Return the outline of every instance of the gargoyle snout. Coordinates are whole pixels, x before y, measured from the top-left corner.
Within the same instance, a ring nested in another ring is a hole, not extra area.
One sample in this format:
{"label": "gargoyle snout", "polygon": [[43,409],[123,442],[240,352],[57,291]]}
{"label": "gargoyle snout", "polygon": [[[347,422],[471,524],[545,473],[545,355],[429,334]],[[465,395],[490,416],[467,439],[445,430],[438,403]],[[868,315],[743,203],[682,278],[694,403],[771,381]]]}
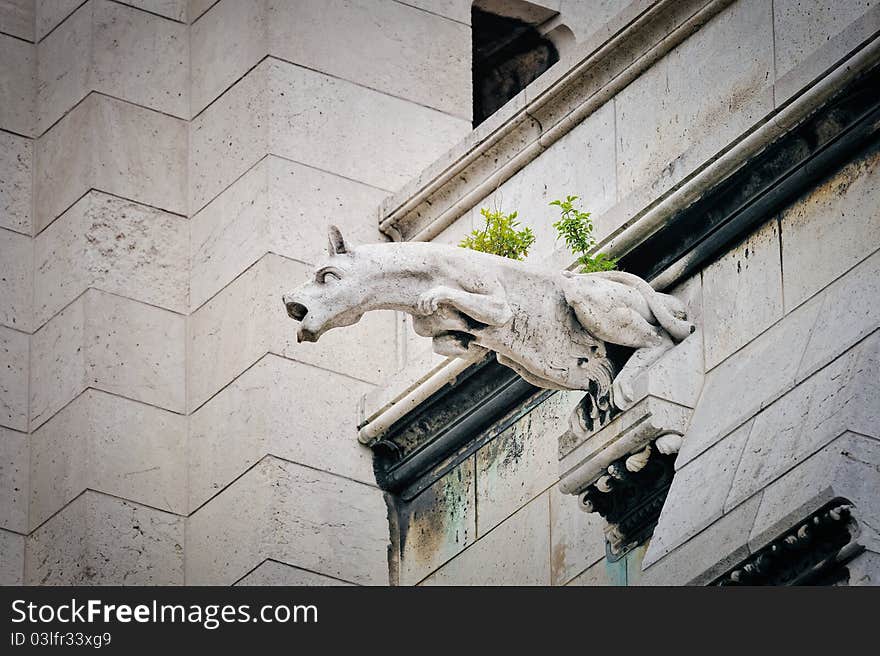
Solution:
{"label": "gargoyle snout", "polygon": [[295,300],[289,296],[284,296],[283,299],[288,315],[293,319],[297,321],[302,321],[308,313],[308,308],[303,304]]}

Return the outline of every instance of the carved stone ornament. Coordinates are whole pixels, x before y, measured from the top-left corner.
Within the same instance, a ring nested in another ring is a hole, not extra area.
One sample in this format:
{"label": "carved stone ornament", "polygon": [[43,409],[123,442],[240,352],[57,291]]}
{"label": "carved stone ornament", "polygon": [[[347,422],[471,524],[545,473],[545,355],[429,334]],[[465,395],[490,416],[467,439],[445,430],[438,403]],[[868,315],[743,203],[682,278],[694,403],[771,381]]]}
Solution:
{"label": "carved stone ornament", "polygon": [[580,508],[587,512],[598,512],[608,523],[605,530],[607,559],[613,563],[652,534],[673,478],[675,454],[679,448],[681,438],[667,435],[631,455],[620,458],[608,466],[604,474],[579,495]]}
{"label": "carved stone ornament", "polygon": [[[612,407],[622,410],[633,405],[635,380],[663,354],[694,331],[680,300],[658,292],[638,276],[618,271],[584,274],[553,270],[459,247],[419,242],[371,244],[350,248],[337,227],[329,228],[329,257],[317,267],[315,277],[283,298],[289,316],[299,322],[298,341],[316,342],[327,330],[354,324],[369,310],[393,310],[411,313],[416,334],[433,338],[433,351],[444,356],[463,357],[477,346],[496,352],[498,362],[514,370],[528,382],[540,388],[587,391],[586,415],[591,421],[610,418]],[[635,350],[619,371],[609,352],[609,344]]]}
{"label": "carved stone ornament", "polygon": [[[615,271],[583,274],[554,270],[459,247],[421,242],[387,243],[349,247],[337,227],[329,228],[329,257],[317,267],[314,278],[282,298],[290,317],[299,322],[298,341],[316,342],[327,330],[356,324],[368,310],[395,310],[411,314],[416,334],[432,338],[434,352],[449,357],[470,357],[477,350],[493,350],[498,361],[538,388],[586,392],[571,419],[569,429],[559,438],[560,488],[607,517],[609,554],[618,556],[652,531],[673,475],[673,461],[703,383],[702,345],[681,299],[658,292],[636,275]],[[651,449],[662,457],[650,458]]]}
{"label": "carved stone ornament", "polygon": [[852,516],[853,506],[845,500],[839,499],[826,505],[783,535],[755,553],[714,581],[714,585],[726,586],[745,585],[786,585],[813,584],[834,581],[841,562],[847,559],[846,550],[858,528]]}

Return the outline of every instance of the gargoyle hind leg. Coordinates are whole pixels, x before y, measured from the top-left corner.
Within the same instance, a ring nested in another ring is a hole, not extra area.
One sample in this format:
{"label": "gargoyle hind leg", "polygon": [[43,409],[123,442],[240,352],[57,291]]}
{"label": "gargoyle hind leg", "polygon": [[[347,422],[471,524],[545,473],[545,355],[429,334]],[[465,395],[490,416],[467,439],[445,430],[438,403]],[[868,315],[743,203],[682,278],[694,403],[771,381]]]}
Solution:
{"label": "gargoyle hind leg", "polygon": [[653,364],[667,351],[675,345],[667,334],[661,334],[659,342],[655,345],[637,349],[630,357],[615,378],[612,384],[612,401],[620,410],[625,410],[633,405],[633,384],[636,378]]}
{"label": "gargoyle hind leg", "polygon": [[646,320],[639,311],[622,303],[619,297],[608,293],[600,287],[589,284],[585,281],[577,280],[569,284],[565,291],[567,299],[581,325],[594,336],[607,342],[636,349],[612,383],[612,398],[615,406],[622,410],[631,408],[633,397],[632,384],[639,375],[649,367],[664,353],[675,344],[664,330]]}

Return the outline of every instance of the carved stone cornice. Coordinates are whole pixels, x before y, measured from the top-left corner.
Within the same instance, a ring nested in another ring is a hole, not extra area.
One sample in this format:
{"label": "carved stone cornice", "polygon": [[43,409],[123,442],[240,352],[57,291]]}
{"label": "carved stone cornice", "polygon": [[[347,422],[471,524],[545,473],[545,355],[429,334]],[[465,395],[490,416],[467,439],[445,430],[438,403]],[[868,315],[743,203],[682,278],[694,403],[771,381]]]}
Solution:
{"label": "carved stone cornice", "polygon": [[[653,397],[645,397],[632,408],[620,414],[604,428],[592,433],[583,433],[577,430],[568,430],[559,439],[560,471],[560,490],[567,494],[578,495],[600,478],[608,474],[608,469],[615,463],[640,451],[663,436],[682,436],[688,425],[693,409],[666,400]],[[674,444],[670,442],[670,448],[674,448]]]}
{"label": "carved stone cornice", "polygon": [[842,500],[836,500],[811,515],[783,535],[755,553],[714,581],[713,585],[725,586],[742,585],[756,586],[771,585],[776,586],[785,585],[808,584],[829,577],[829,573],[837,563],[838,556],[850,542],[853,536],[852,505]]}
{"label": "carved stone cornice", "polygon": [[670,445],[668,435],[666,445],[656,443],[650,444],[640,451],[614,461],[597,481],[580,494],[579,501],[581,509],[587,512],[598,512],[608,523],[606,530],[606,556],[613,563],[650,536],[660,514],[674,475],[675,453],[663,453],[662,449],[677,448],[678,444],[673,441]]}
{"label": "carved stone cornice", "polygon": [[650,536],[657,521],[674,475],[674,463],[699,395],[703,380],[702,337],[698,332],[668,351],[633,382],[635,405],[616,413],[594,413],[596,402],[589,394],[584,398],[578,411],[572,417],[569,428],[558,439],[560,477],[559,488],[564,493],[576,495],[581,509],[587,512],[598,512],[608,523],[605,531],[607,556],[610,561],[616,560]]}
{"label": "carved stone cornice", "polygon": [[578,47],[576,51],[564,58],[479,127],[465,140],[384,203],[380,209],[380,229],[397,241],[430,240],[467,210],[571,130],[732,2],[734,0],[639,0],[626,7],[601,34]]}
{"label": "carved stone cornice", "polygon": [[675,437],[681,437],[685,432],[702,387],[703,377],[702,334],[696,333],[668,351],[633,382],[634,403],[627,410],[617,413],[608,421],[585,421],[596,402],[588,396],[583,400],[578,412],[573,415],[569,428],[558,438],[558,450],[560,474],[560,488],[563,493],[578,495],[604,475],[613,463],[642,450],[647,446],[666,436],[661,442],[664,450],[677,451]]}

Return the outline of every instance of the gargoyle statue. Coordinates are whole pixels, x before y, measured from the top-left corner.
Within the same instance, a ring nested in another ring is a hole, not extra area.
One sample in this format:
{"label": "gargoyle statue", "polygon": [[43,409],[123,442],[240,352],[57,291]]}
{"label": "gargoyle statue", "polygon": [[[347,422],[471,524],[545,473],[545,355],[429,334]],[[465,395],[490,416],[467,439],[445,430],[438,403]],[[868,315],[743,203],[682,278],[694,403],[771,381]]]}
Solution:
{"label": "gargoyle statue", "polygon": [[[679,299],[657,292],[638,276],[616,271],[582,274],[553,270],[459,247],[427,243],[382,243],[349,247],[336,226],[329,229],[329,256],[318,268],[313,279],[282,298],[290,317],[300,322],[298,341],[316,341],[329,329],[355,324],[368,310],[393,310],[411,313],[416,334],[433,338],[433,351],[444,356],[464,356],[476,345],[496,352],[498,362],[513,369],[527,381],[541,388],[589,391],[596,401],[610,397],[616,408],[626,409],[632,402],[631,382],[667,350],[694,331]],[[606,351],[606,343],[636,349],[616,377]]]}

